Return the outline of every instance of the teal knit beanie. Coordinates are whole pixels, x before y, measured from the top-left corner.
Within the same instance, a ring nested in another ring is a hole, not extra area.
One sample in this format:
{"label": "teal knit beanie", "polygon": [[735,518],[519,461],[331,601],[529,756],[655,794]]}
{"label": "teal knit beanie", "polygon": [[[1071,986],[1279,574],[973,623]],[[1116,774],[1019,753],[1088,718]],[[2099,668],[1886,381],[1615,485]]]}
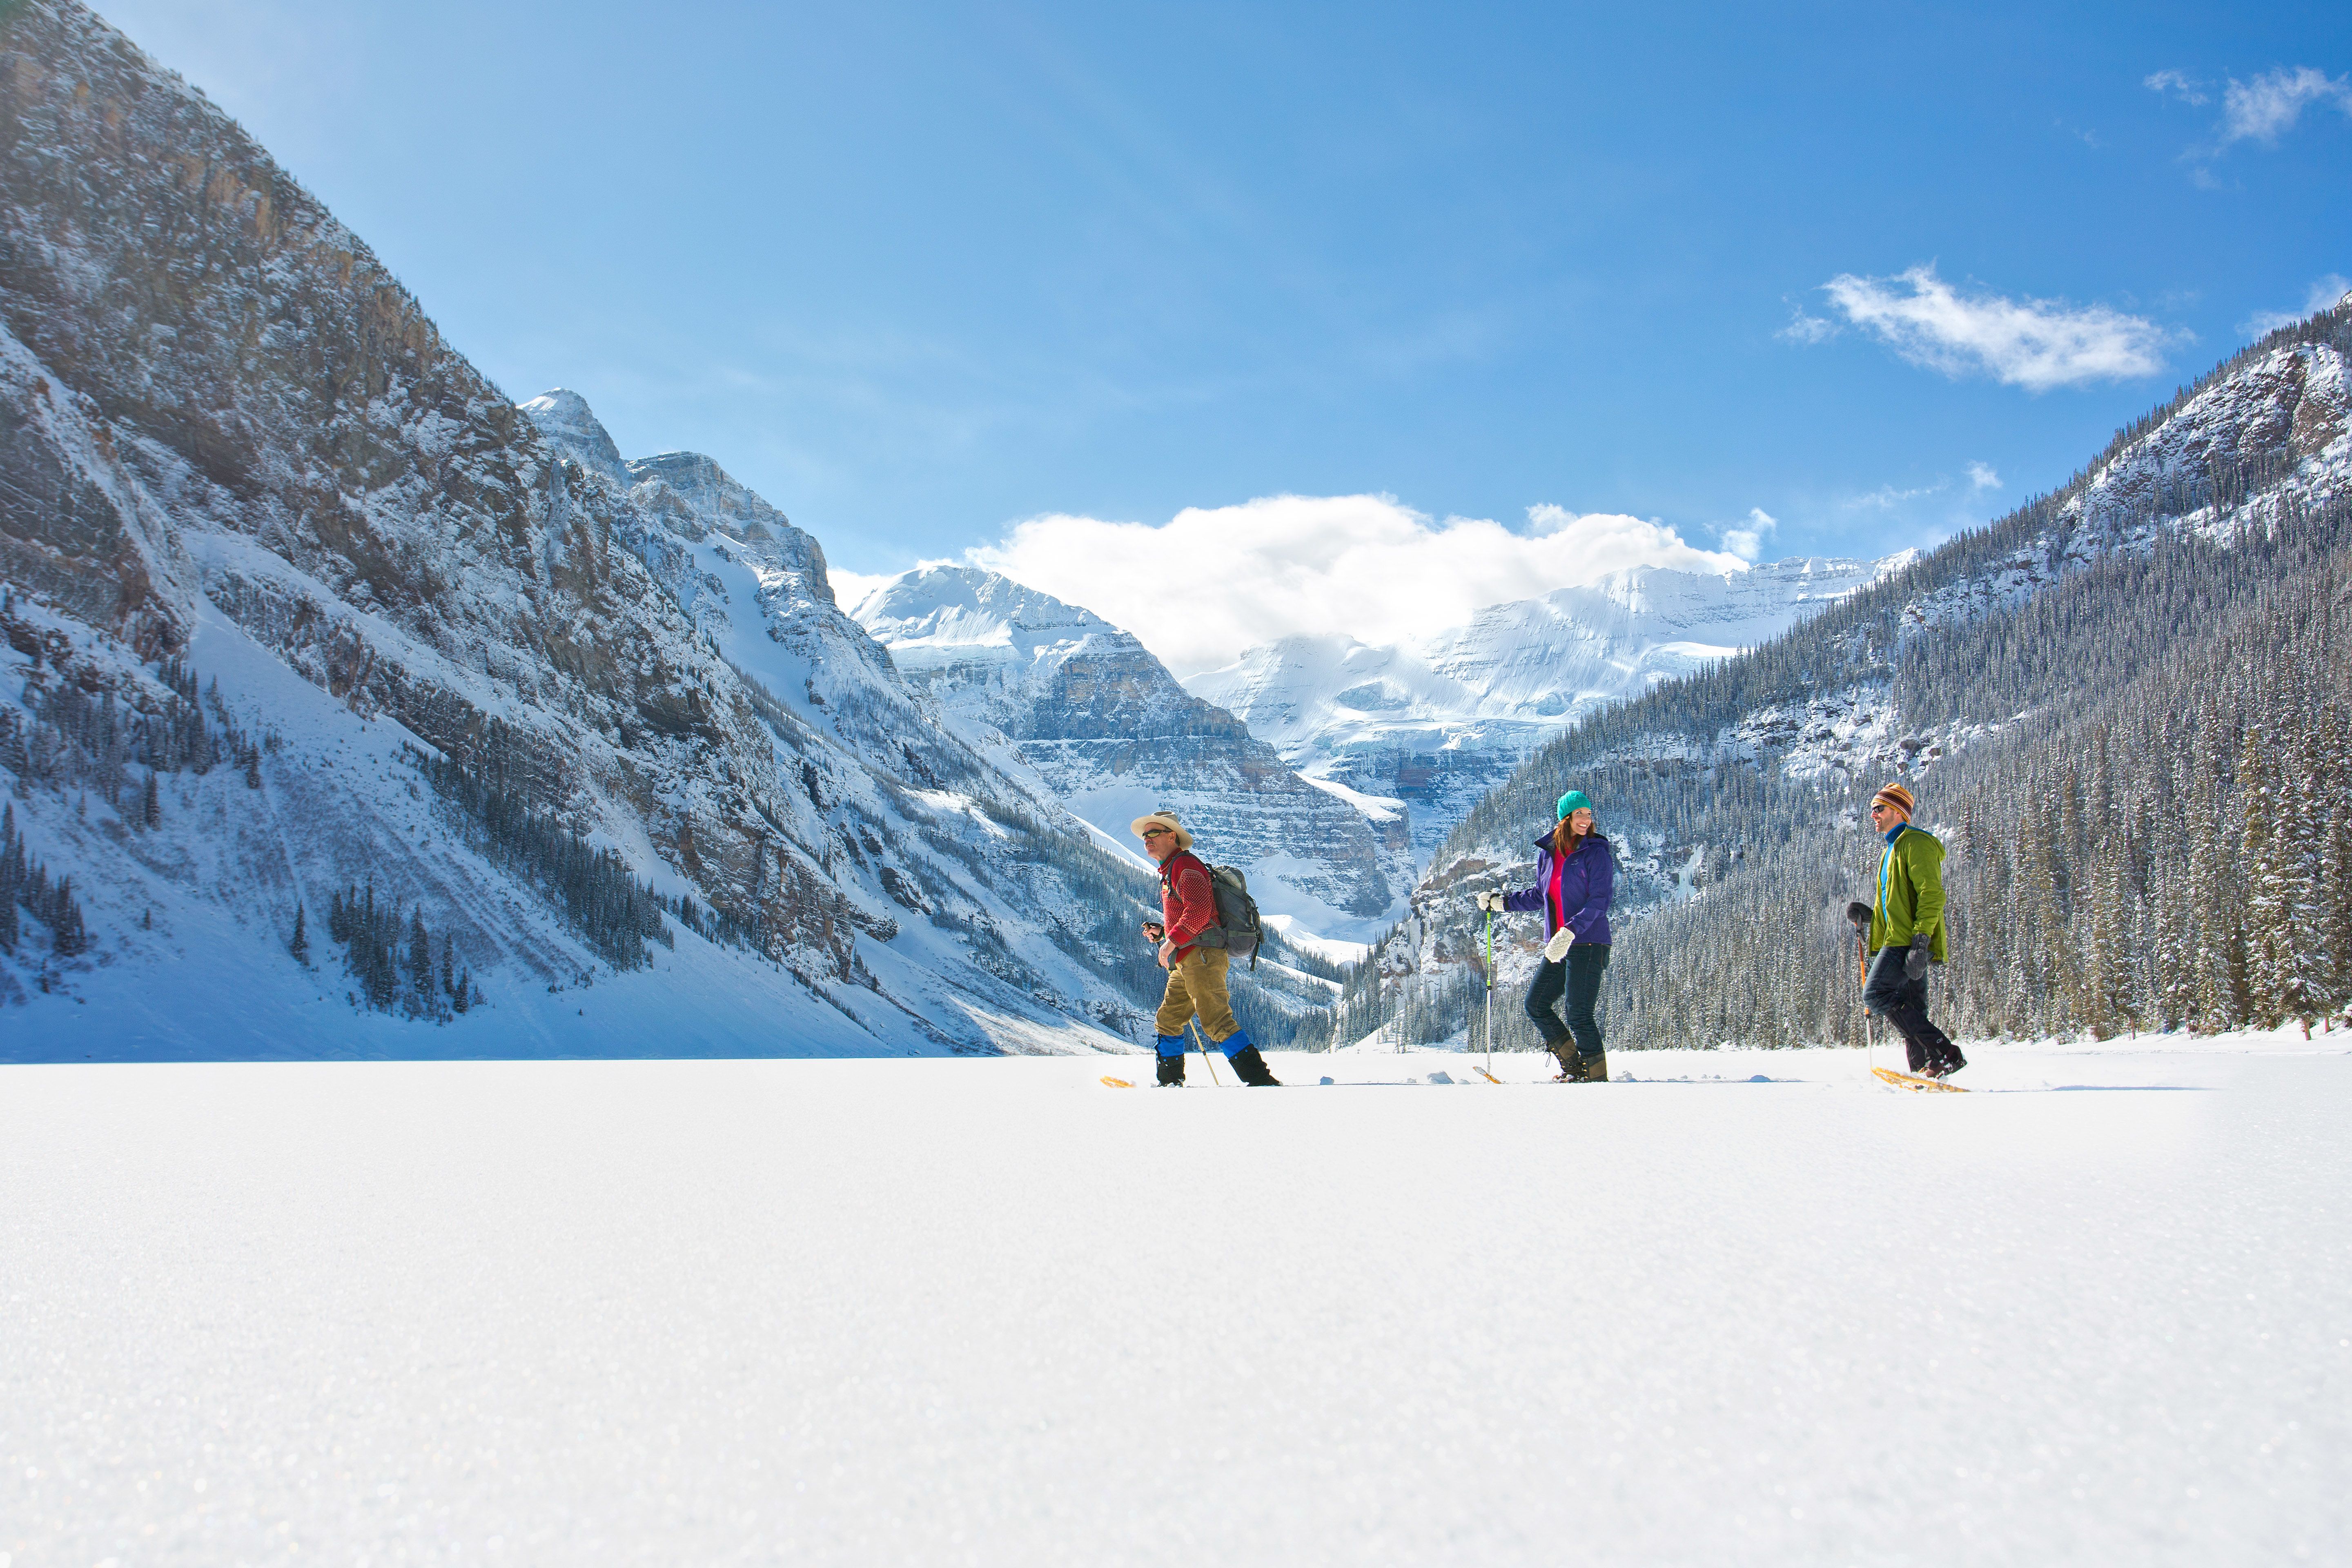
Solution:
{"label": "teal knit beanie", "polygon": [[1582,791],[1572,789],[1561,796],[1558,802],[1557,819],[1564,820],[1574,811],[1580,809],[1594,809],[1591,802]]}

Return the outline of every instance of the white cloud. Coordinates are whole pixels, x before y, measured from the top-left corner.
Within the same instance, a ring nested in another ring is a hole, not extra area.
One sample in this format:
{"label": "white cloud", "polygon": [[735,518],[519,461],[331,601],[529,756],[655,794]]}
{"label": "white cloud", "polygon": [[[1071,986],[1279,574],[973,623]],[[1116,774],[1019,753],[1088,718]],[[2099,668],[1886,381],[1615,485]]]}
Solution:
{"label": "white cloud", "polygon": [[2003,482],[1996,470],[1987,464],[1980,461],[1971,461],[1967,467],[1972,488],[1976,489],[1998,489],[2002,488]]}
{"label": "white cloud", "polygon": [[1774,334],[1782,340],[1808,345],[1821,342],[1838,335],[1842,330],[1837,324],[1825,319],[1808,315],[1801,309],[1797,309],[1789,324]]}
{"label": "white cloud", "polygon": [[1940,480],[1936,484],[1909,489],[1897,489],[1891,484],[1882,486],[1878,489],[1847,499],[1842,504],[1849,510],[1868,509],[1891,511],[1910,501],[1942,491],[1947,488],[1947,481]]}
{"label": "white cloud", "polygon": [[2224,92],[2223,145],[2244,139],[2273,143],[2282,133],[2294,128],[2305,106],[2316,103],[2328,104],[2352,116],[2352,79],[2330,78],[2315,68],[2275,68],[2244,83],[2231,79]]}
{"label": "white cloud", "polygon": [[1937,276],[1932,265],[1921,265],[1888,279],[1843,274],[1822,287],[1833,305],[1853,324],[1872,332],[1908,360],[1955,376],[1976,370],[2038,393],[2058,386],[2150,375],[2162,368],[2166,332],[2153,322],[2097,305],[2076,307],[2061,301],[1985,295],[1964,296]]}
{"label": "white cloud", "polygon": [[1751,508],[1748,527],[1723,530],[1720,537],[1724,549],[1742,561],[1752,563],[1759,559],[1764,540],[1777,526],[1777,520],[1759,508]]}
{"label": "white cloud", "polygon": [[2258,338],[2283,326],[2290,325],[2309,316],[2334,308],[2352,289],[2352,279],[2339,274],[2330,273],[2315,281],[2308,289],[2302,309],[2294,311],[2258,311],[2240,324],[2239,331],[2249,339]]}
{"label": "white cloud", "polygon": [[1744,570],[1739,555],[1695,548],[1661,522],[1616,514],[1576,514],[1550,504],[1530,507],[1525,531],[1478,519],[1433,520],[1386,496],[1285,496],[1220,508],[1189,508],[1160,525],[1051,514],[1018,523],[1001,542],[967,552],[967,561],[1091,610],[1133,633],[1181,677],[1228,664],[1245,647],[1287,636],[1344,634],[1376,645],[1443,629],[1490,605],[1536,596],[1626,567],[1652,564],[1713,573]]}
{"label": "white cloud", "polygon": [[893,574],[870,574],[850,572],[828,563],[827,577],[835,594],[836,602],[844,611],[852,611],[866,597],[884,584],[893,580]]}
{"label": "white cloud", "polygon": [[2143,86],[2159,92],[2168,92],[2193,105],[2201,105],[2209,100],[2200,85],[2179,70],[2164,69],[2144,78]]}

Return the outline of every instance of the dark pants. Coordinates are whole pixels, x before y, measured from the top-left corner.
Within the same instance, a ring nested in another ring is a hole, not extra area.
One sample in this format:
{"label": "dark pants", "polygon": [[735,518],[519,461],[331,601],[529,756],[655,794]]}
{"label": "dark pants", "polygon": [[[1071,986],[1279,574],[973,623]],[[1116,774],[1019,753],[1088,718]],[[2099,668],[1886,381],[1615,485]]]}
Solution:
{"label": "dark pants", "polygon": [[[1597,1019],[1596,1006],[1601,977],[1609,963],[1611,949],[1609,943],[1574,944],[1563,961],[1539,963],[1526,996],[1524,1009],[1543,1037],[1547,1047],[1557,1052],[1572,1039],[1580,1057],[1600,1058],[1604,1048],[1602,1033]],[[1554,1009],[1565,992],[1566,1024]]]}
{"label": "dark pants", "polygon": [[1906,949],[1881,949],[1873,960],[1862,997],[1865,1008],[1887,1019],[1905,1039],[1910,1068],[1916,1074],[1931,1066],[1955,1070],[1965,1062],[1957,1047],[1927,1016],[1927,979],[1910,980],[1906,970]]}

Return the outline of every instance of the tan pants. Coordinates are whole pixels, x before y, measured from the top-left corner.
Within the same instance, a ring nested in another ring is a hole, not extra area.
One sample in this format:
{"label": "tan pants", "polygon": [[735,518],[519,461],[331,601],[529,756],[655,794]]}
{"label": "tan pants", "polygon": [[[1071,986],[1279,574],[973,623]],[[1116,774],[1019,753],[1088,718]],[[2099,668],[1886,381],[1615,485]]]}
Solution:
{"label": "tan pants", "polygon": [[1230,1004],[1227,984],[1229,955],[1227,950],[1195,947],[1185,952],[1169,972],[1164,996],[1156,1016],[1157,1034],[1165,1038],[1182,1035],[1188,1021],[1197,1011],[1202,1030],[1213,1043],[1221,1044],[1240,1028]]}

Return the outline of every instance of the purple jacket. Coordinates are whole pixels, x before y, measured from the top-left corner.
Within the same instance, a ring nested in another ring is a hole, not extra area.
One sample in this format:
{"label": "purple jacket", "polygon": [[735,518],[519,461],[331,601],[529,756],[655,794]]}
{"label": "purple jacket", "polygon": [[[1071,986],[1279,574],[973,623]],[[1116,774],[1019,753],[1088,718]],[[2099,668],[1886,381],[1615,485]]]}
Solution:
{"label": "purple jacket", "polygon": [[[1607,912],[1613,900],[1613,853],[1606,837],[1596,831],[1589,835],[1566,862],[1561,880],[1561,902],[1578,943],[1609,944],[1612,940]],[[1549,900],[1554,862],[1550,833],[1536,839],[1538,848],[1535,885],[1506,894],[1506,910],[1513,911],[1543,910],[1547,941],[1557,931]]]}

